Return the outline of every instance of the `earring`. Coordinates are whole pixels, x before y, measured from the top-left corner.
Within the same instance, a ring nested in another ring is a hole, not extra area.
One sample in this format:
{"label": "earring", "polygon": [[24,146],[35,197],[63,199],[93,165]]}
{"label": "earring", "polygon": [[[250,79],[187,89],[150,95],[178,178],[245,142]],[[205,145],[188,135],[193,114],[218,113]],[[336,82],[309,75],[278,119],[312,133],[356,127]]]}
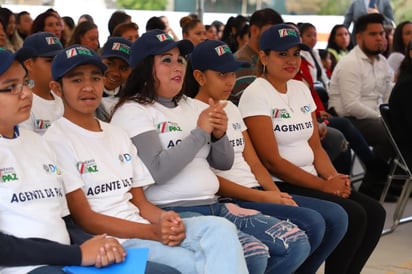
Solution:
{"label": "earring", "polygon": [[262,72],[264,74],[266,74],[266,65],[263,65]]}

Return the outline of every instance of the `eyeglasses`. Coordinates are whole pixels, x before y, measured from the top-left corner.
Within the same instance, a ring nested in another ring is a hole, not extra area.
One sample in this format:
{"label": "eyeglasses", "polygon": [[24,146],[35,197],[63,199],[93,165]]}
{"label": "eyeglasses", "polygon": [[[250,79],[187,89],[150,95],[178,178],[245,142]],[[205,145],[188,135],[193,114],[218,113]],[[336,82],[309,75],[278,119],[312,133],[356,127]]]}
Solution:
{"label": "eyeglasses", "polygon": [[4,89],[0,89],[0,92],[7,93],[9,93],[13,95],[19,95],[21,94],[23,90],[23,86],[27,86],[30,90],[31,89],[35,86],[35,84],[34,80],[24,80],[23,83],[17,84],[13,84],[9,86],[10,87]]}

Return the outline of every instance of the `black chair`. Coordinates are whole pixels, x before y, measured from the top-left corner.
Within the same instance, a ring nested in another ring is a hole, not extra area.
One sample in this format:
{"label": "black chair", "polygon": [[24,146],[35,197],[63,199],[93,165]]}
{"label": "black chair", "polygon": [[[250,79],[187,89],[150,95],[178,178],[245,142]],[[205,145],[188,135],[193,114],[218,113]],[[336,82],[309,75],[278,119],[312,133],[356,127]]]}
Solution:
{"label": "black chair", "polygon": [[389,175],[380,199],[380,203],[384,204],[383,203],[393,180],[398,180],[403,181],[402,189],[401,194],[396,205],[395,210],[393,216],[393,222],[391,227],[383,230],[382,234],[384,235],[392,232],[396,229],[398,225],[412,221],[412,216],[402,218],[403,214],[411,193],[412,189],[412,175],[411,171],[400,150],[397,142],[396,137],[393,133],[392,128],[393,122],[391,118],[390,108],[388,104],[383,104],[379,106],[380,110],[381,118],[382,119],[386,132],[391,143],[395,151],[395,158],[392,165]]}

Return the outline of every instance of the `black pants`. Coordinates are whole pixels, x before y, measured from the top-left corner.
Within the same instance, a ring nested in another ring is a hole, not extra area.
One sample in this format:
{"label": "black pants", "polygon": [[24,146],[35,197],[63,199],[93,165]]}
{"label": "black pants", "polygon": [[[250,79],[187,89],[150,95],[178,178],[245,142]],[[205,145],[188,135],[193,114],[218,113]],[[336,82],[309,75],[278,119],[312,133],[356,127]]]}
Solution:
{"label": "black pants", "polygon": [[334,202],[342,206],[348,214],[348,229],[344,237],[340,243],[327,259],[325,263],[325,274],[337,274],[341,273],[354,274],[360,273],[377,244],[380,239],[385,220],[386,212],[380,203],[354,190],[348,199],[341,198],[335,195],[330,194],[315,190],[297,186],[287,183],[281,182],[276,184],[282,191],[294,194],[317,198]]}

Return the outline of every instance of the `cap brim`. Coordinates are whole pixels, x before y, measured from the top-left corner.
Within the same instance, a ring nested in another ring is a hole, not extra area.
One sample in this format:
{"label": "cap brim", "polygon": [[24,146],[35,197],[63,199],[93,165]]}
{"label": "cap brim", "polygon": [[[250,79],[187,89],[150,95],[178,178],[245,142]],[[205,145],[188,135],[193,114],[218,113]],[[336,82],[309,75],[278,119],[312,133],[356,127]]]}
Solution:
{"label": "cap brim", "polygon": [[1,58],[3,59],[1,61],[2,63],[0,71],[0,75],[7,71],[15,60],[21,63],[30,58],[34,50],[26,48],[22,48],[13,54],[9,53],[5,53],[8,55]]}
{"label": "cap brim", "polygon": [[107,66],[105,65],[100,61],[93,59],[84,58],[84,59],[82,62],[76,63],[69,67],[68,67],[58,75],[54,75],[53,77],[55,81],[63,77],[69,72],[75,68],[81,65],[90,64],[95,65],[101,69],[103,73],[107,68]]}
{"label": "cap brim", "polygon": [[129,58],[124,57],[124,56],[113,54],[106,54],[99,56],[102,58],[117,58],[121,59],[127,63],[128,65],[129,63]]}
{"label": "cap brim", "polygon": [[194,47],[193,43],[190,40],[184,39],[177,42],[178,47],[182,55],[186,55],[192,52],[194,48]]}
{"label": "cap brim", "polygon": [[33,49],[29,48],[20,48],[19,50],[14,53],[14,60],[16,60],[20,62],[22,62],[28,59],[33,55],[34,51]]}
{"label": "cap brim", "polygon": [[59,49],[61,50],[56,50],[41,54],[36,55],[35,57],[52,57],[56,56],[59,52],[63,51],[65,49]]}
{"label": "cap brim", "polygon": [[300,44],[298,45],[301,50],[309,51],[312,49],[310,47],[304,44]]}
{"label": "cap brim", "polygon": [[217,71],[222,73],[233,72],[237,71],[240,67],[247,68],[251,66],[248,62],[243,62],[235,60],[235,61],[227,63],[223,65],[213,68],[211,68],[212,70]]}
{"label": "cap brim", "polygon": [[308,46],[302,43],[297,43],[299,44],[285,45],[283,46],[281,45],[278,47],[275,46],[275,47],[269,50],[282,51],[286,51],[291,48],[295,46],[299,47],[299,49],[307,51],[311,50],[310,49]]}
{"label": "cap brim", "polygon": [[176,47],[178,47],[181,54],[182,55],[186,55],[192,52],[192,51],[194,47],[191,41],[186,39],[185,39],[178,41],[174,41],[163,47],[159,50],[152,53],[154,55],[160,54],[168,51]]}

